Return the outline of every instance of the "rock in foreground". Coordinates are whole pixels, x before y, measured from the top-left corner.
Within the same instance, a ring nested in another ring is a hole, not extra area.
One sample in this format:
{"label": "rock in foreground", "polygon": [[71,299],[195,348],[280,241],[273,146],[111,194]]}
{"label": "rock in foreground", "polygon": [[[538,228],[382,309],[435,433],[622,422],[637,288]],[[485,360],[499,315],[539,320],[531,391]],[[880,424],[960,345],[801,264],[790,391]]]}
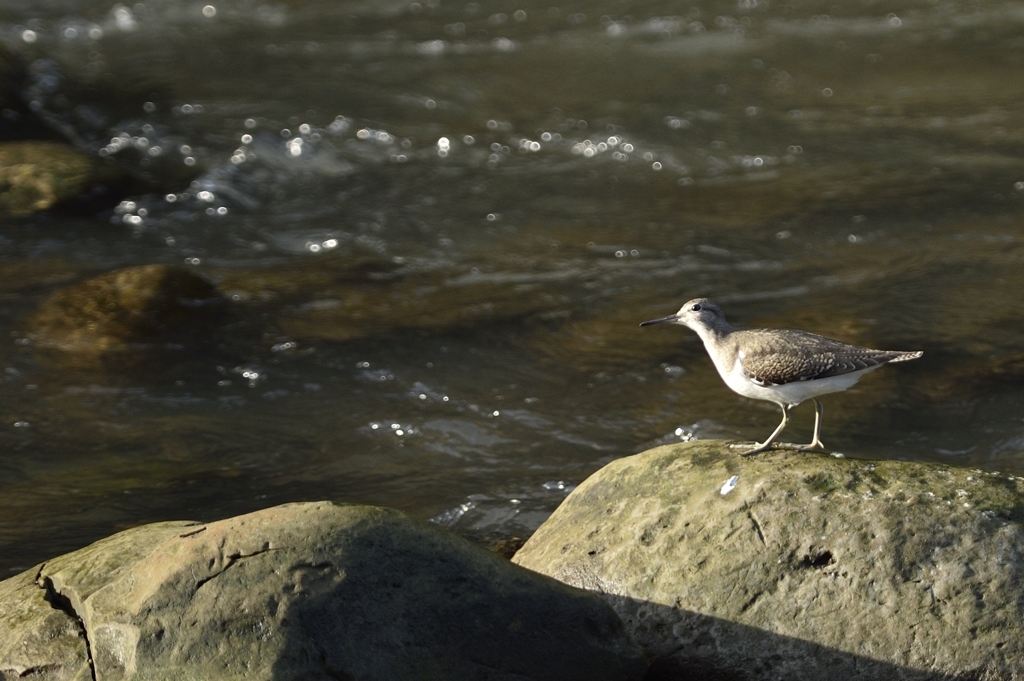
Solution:
{"label": "rock in foreground", "polygon": [[515,556],[515,563],[604,595],[648,654],[658,656],[652,678],[790,679],[1024,679],[1024,480],[993,473],[906,462],[854,460],[783,450],[746,458],[711,440],[663,447],[613,462],[579,486]]}
{"label": "rock in foreground", "polygon": [[624,632],[621,621],[601,599],[520,568],[443,530],[410,520],[395,510],[305,502],[287,505],[213,523],[161,523],[128,530],[47,563],[0,584],[0,680],[32,675],[33,679],[321,679],[400,680],[413,679],[492,680],[639,679],[647,666],[643,654]]}

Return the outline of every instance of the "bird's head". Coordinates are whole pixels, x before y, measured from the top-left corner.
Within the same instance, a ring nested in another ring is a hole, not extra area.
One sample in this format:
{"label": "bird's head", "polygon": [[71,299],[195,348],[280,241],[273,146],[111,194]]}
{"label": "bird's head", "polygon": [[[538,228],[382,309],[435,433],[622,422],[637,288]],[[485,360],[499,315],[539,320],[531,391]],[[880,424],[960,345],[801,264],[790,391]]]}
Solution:
{"label": "bird's head", "polygon": [[703,331],[712,330],[720,332],[728,331],[730,327],[720,307],[714,302],[706,298],[696,298],[685,303],[676,314],[643,322],[639,326],[645,326],[666,323],[672,323],[686,326],[699,333]]}

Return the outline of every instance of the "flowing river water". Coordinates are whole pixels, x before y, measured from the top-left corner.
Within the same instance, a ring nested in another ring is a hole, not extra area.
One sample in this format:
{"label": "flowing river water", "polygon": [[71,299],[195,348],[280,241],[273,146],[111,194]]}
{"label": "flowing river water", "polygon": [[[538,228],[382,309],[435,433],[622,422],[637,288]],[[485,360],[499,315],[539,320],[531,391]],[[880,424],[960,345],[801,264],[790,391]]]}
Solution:
{"label": "flowing river water", "polygon": [[[1024,475],[1024,5],[1013,2],[537,1],[149,0],[145,2],[2,0],[0,42],[28,64],[27,103],[78,146],[152,180],[152,188],[96,213],[37,215],[0,224],[0,577],[139,523],[170,519],[210,520],[289,501],[323,499],[395,507],[479,540],[528,535],[591,471],[653,445],[693,438],[763,439],[779,421],[778,407],[738,397],[723,385],[694,333],[679,327],[637,328],[640,321],[670,314],[691,296],[713,296],[737,325],[795,327],[878,348],[925,351],[922,360],[881,369],[847,392],[825,397],[824,442],[849,456],[942,462]],[[141,370],[105,371],[44,362],[26,336],[27,318],[54,291],[111,269],[153,263],[183,265],[218,285],[243,319],[267,321],[257,332],[240,330],[231,351]],[[814,409],[804,404],[783,439],[808,441]]]}

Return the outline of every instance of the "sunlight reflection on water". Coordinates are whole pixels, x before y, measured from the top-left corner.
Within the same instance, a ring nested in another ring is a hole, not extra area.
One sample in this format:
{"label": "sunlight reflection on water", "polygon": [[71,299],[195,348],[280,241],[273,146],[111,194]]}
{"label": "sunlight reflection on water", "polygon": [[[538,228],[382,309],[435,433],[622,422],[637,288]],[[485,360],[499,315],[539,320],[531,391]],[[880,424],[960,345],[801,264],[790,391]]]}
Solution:
{"label": "sunlight reflection on water", "polygon": [[[88,151],[150,183],[94,216],[55,214],[9,224],[1,237],[0,318],[10,345],[0,389],[4,458],[0,487],[0,570],[77,546],[126,524],[169,518],[208,519],[289,500],[321,498],[394,506],[484,539],[531,532],[570,489],[600,465],[650,446],[707,437],[750,439],[778,420],[773,408],[740,399],[722,385],[694,336],[637,332],[636,324],[701,293],[715,297],[739,324],[798,327],[857,343],[925,348],[922,365],[872,377],[830,402],[825,441],[854,455],[936,460],[1024,473],[1020,341],[1024,163],[1012,151],[1024,135],[1016,113],[1021,96],[1019,17],[1009,6],[842,6],[821,12],[760,2],[638,3],[625,15],[612,3],[499,7],[427,3],[115,4],[78,0],[53,7],[7,2],[0,10],[0,40],[26,60],[25,106]],[[236,313],[215,353],[126,372],[63,370],[39,358],[25,330],[33,311],[51,292],[104,271],[151,262],[183,264],[219,285]],[[810,430],[808,414],[797,411],[795,429]]]}

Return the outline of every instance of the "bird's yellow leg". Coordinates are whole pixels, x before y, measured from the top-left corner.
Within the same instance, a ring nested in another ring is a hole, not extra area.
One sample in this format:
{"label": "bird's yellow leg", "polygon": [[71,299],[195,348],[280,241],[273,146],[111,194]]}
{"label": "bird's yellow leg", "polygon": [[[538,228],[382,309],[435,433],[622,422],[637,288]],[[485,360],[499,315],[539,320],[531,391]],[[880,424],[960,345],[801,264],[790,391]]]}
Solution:
{"label": "bird's yellow leg", "polygon": [[823,406],[817,398],[813,398],[815,406],[815,422],[812,443],[795,447],[795,449],[802,451],[827,451],[820,439],[820,431],[823,414]]}
{"label": "bird's yellow leg", "polygon": [[763,452],[771,448],[772,444],[788,423],[789,419],[789,405],[780,404],[783,414],[782,420],[779,425],[771,435],[762,443],[756,444],[754,448],[744,453],[745,457]]}

